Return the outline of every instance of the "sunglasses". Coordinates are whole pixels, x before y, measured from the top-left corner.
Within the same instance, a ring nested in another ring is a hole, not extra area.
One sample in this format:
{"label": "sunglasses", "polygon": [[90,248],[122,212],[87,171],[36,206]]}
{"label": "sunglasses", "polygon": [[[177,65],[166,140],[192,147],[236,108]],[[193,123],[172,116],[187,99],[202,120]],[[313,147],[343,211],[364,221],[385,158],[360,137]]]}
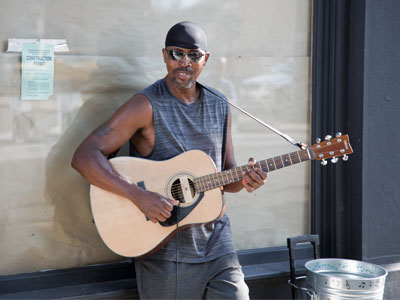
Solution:
{"label": "sunglasses", "polygon": [[190,59],[191,62],[197,62],[206,54],[198,51],[186,52],[176,49],[171,49],[173,50],[166,50],[171,60],[180,61],[186,56]]}

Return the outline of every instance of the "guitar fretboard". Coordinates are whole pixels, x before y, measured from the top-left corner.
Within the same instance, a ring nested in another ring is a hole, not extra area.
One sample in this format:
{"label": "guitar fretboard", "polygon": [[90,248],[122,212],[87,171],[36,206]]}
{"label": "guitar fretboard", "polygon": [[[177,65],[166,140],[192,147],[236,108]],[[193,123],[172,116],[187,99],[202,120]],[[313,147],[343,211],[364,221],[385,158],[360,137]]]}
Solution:
{"label": "guitar fretboard", "polygon": [[[228,170],[195,178],[194,179],[195,188],[196,192],[201,192],[209,190],[226,185],[227,184],[242,180],[244,178],[243,174],[250,168],[247,164],[242,166],[238,167]],[[255,166],[261,169],[266,172],[269,172],[296,164],[302,162],[307,161],[312,159],[310,152],[311,149],[308,148],[278,156],[260,161],[256,162]]]}

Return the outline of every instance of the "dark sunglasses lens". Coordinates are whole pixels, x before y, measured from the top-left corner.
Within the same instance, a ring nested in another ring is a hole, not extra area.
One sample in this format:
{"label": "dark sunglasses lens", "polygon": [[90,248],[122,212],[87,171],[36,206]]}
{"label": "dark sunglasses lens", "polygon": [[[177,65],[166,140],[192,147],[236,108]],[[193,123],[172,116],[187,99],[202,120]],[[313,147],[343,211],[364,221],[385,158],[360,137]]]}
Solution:
{"label": "dark sunglasses lens", "polygon": [[203,54],[199,52],[189,52],[187,55],[191,61],[196,62],[203,56]]}
{"label": "dark sunglasses lens", "polygon": [[174,50],[176,49],[169,51],[170,57],[174,60],[178,61],[182,60],[185,55],[185,53],[179,50]]}

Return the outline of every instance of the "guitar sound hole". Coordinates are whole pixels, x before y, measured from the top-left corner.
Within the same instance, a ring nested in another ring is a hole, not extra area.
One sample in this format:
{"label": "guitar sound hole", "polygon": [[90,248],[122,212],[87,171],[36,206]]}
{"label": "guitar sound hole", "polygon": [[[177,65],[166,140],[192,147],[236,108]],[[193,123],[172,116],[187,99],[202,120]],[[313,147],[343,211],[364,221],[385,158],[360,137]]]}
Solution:
{"label": "guitar sound hole", "polygon": [[[180,179],[178,179],[174,181],[171,187],[171,194],[173,198],[174,199],[179,201],[182,203],[184,203],[185,202],[181,184],[180,181]],[[195,189],[194,182],[190,179],[188,179],[191,193],[192,197],[196,196],[195,195]]]}

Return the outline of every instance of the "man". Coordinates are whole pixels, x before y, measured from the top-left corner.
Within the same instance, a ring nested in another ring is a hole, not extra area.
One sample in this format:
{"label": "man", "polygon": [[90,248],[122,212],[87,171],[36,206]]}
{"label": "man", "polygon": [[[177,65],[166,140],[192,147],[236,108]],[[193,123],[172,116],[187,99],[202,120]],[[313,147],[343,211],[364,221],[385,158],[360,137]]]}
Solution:
{"label": "man", "polygon": [[[190,22],[180,22],[172,27],[167,33],[165,47],[162,51],[167,70],[167,75],[131,98],[107,121],[86,138],[78,148],[73,157],[72,166],[92,184],[126,198],[139,208],[147,218],[153,222],[162,222],[170,217],[173,207],[179,204],[178,200],[168,199],[161,195],[144,189],[123,180],[108,162],[107,156],[120,148],[126,141],[130,141],[131,155],[154,160],[166,160],[188,150],[199,149],[207,153],[214,161],[219,171],[236,167],[231,134],[231,117],[228,105],[221,99],[223,95],[213,89],[201,85],[196,81],[209,57],[205,32],[197,25]],[[158,251],[145,259],[136,259],[135,265],[140,297],[144,299],[154,298],[169,299],[244,299],[248,298],[248,291],[232,240],[228,216],[224,216],[214,224],[206,224],[185,229]],[[265,183],[267,174],[254,166],[254,159],[249,159],[249,167],[242,181],[229,184],[223,187],[225,192],[238,192],[244,187],[250,193]]]}

